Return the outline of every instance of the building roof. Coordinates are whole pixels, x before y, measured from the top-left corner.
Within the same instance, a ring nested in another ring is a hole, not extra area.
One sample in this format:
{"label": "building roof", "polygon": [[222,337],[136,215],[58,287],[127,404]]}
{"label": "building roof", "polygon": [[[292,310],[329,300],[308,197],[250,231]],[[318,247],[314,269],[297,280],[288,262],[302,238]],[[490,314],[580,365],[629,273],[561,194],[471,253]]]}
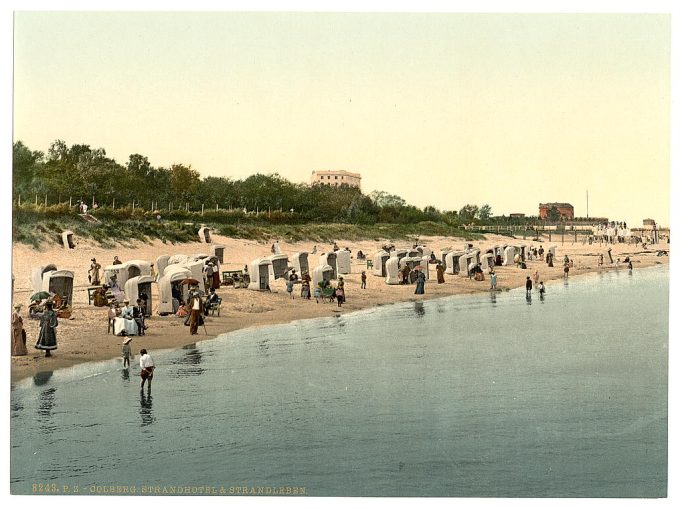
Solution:
{"label": "building roof", "polygon": [[539,207],[547,206],[548,207],[568,207],[573,208],[573,205],[572,205],[568,203],[560,203],[554,202],[556,203],[541,203],[540,202]]}
{"label": "building roof", "polygon": [[345,175],[357,178],[361,178],[361,175],[359,173],[355,173],[344,170],[314,170],[316,171],[312,171],[312,175],[318,174],[329,175]]}

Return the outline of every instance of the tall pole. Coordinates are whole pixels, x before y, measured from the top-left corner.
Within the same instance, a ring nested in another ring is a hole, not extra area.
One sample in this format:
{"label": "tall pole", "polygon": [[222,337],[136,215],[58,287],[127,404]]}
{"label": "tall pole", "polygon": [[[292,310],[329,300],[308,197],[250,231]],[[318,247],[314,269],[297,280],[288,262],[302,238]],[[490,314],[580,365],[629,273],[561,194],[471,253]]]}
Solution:
{"label": "tall pole", "polygon": [[589,217],[589,199],[588,190],[586,190],[586,194],[587,208],[587,220]]}

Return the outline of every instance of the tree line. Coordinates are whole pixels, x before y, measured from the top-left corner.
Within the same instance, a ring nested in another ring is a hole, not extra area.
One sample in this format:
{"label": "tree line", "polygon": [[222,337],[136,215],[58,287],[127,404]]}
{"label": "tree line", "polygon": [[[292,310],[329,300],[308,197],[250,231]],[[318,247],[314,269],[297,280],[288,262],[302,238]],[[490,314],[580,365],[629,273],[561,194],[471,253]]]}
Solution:
{"label": "tree line", "polygon": [[48,197],[51,204],[69,202],[69,197],[90,203],[93,197],[100,206],[124,208],[135,205],[142,209],[168,210],[173,206],[178,209],[201,210],[204,206],[213,209],[238,209],[250,211],[280,211],[296,221],[328,222],[361,224],[392,223],[403,224],[430,221],[456,226],[477,221],[488,222],[491,218],[491,207],[487,204],[479,206],[468,204],[458,210],[442,211],[432,206],[421,208],[408,204],[399,196],[378,190],[366,196],[357,188],[345,185],[334,187],[322,184],[309,184],[293,183],[275,173],[257,173],[244,179],[210,176],[203,177],[191,165],[176,163],[167,167],[155,167],[142,154],[132,154],[123,165],[108,156],[103,148],[94,149],[85,144],[67,145],[63,140],[55,140],[46,152],[32,150],[20,141],[13,144],[13,187],[16,205],[19,196],[29,202],[33,196]]}

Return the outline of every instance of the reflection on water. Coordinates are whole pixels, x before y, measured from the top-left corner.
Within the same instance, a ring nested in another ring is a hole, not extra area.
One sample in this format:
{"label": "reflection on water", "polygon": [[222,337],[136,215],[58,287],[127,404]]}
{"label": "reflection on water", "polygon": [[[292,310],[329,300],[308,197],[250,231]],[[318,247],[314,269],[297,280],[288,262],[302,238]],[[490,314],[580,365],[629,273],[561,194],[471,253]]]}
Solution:
{"label": "reflection on water", "polygon": [[121,371],[121,377],[123,381],[129,381],[130,379],[130,372],[128,368],[123,368]]}
{"label": "reflection on water", "polygon": [[33,382],[35,386],[41,386],[46,384],[51,378],[53,374],[53,371],[45,371],[37,373],[33,376]]}
{"label": "reflection on water", "polygon": [[525,289],[387,306],[372,310],[256,330],[244,330],[176,350],[151,353],[156,363],[153,394],[139,390],[137,365],[121,378],[119,360],[69,369],[14,385],[11,394],[11,491],[28,495],[35,480],[57,479],[69,483],[133,483],[189,485],[254,483],[263,486],[306,486],[310,496],[333,496],[660,497],[666,494],[668,268],[602,277],[574,278],[568,287],[555,281],[546,285],[551,296],[538,307],[528,306]]}
{"label": "reflection on water", "polygon": [[40,392],[39,399],[38,415],[42,417],[50,417],[55,404],[55,400],[56,388],[53,387]]}
{"label": "reflection on water", "polygon": [[144,427],[150,425],[154,423],[155,419],[152,412],[152,402],[153,400],[149,389],[145,395],[143,388],[140,392],[140,416],[142,421],[141,426]]}
{"label": "reflection on water", "polygon": [[526,292],[525,297],[526,303],[529,305],[533,304],[532,303],[532,296],[531,292]]}

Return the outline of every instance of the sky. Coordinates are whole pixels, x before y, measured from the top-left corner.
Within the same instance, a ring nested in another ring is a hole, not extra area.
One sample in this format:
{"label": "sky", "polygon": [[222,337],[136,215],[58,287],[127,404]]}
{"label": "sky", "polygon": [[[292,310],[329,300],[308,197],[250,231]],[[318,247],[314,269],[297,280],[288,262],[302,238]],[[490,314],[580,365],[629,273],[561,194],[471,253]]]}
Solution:
{"label": "sky", "polygon": [[233,12],[16,12],[14,18],[13,139],[44,152],[55,139],[102,148],[121,164],[134,152],[147,156],[152,165],[190,164],[204,176],[246,177],[255,173],[277,173],[294,182],[308,182],[313,170],[343,169],[362,174],[362,191],[382,190],[399,195],[412,204],[454,211],[466,204],[491,204],[493,214],[538,213],[538,202],[570,202],[577,216],[604,216],[638,225],[648,216],[668,226],[670,189],[670,16],[666,14],[537,14]]}

